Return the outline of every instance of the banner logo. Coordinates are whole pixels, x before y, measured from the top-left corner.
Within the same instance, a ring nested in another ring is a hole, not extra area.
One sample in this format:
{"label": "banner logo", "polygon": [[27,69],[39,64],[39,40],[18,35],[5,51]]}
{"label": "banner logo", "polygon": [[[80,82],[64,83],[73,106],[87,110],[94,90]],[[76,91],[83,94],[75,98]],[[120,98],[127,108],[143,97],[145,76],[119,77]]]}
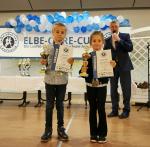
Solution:
{"label": "banner logo", "polygon": [[13,52],[17,49],[19,42],[17,37],[14,33],[10,32],[7,32],[3,34],[0,36],[0,49],[3,51],[8,53]]}

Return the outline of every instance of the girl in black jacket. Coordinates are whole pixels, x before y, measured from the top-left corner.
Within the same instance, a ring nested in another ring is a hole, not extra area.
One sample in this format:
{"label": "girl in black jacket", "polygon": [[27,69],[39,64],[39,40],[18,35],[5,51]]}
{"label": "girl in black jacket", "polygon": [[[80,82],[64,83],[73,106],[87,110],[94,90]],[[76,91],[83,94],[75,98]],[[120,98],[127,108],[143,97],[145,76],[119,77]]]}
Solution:
{"label": "girl in black jacket", "polygon": [[[83,63],[88,65],[86,66],[88,67],[83,66],[79,72],[82,77],[82,74],[80,73],[86,72],[88,76],[86,77],[84,77],[86,82],[87,93],[90,109],[89,114],[90,132],[90,141],[93,142],[106,143],[107,129],[107,123],[106,119],[105,106],[107,91],[108,78],[94,78],[93,71],[93,63],[92,54],[97,51],[103,50],[104,44],[104,38],[103,34],[99,31],[96,31],[92,33],[90,37],[90,44],[93,50],[90,54],[86,53],[82,54],[83,58],[87,58],[87,63],[85,62]],[[114,62],[116,61],[110,61],[110,64],[114,67],[116,63]],[[97,120],[97,109],[98,111],[98,119],[100,120]]]}

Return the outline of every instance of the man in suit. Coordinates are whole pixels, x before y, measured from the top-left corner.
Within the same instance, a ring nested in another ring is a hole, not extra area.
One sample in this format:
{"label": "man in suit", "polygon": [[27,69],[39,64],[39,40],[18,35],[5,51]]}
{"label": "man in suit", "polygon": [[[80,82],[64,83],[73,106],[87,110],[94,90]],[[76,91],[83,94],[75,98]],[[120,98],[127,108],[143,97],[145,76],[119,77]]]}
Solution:
{"label": "man in suit", "polygon": [[[119,30],[119,23],[116,21],[114,21],[110,23],[110,29],[112,34],[110,38],[106,39],[105,48],[106,49],[111,49],[112,53],[112,57],[114,61],[115,60],[117,64],[115,68],[114,69],[114,77],[112,77],[110,78],[111,92],[112,110],[108,115],[108,117],[114,117],[119,116],[120,120],[121,119],[129,117],[130,109],[131,88],[131,70],[133,70],[133,66],[129,56],[128,52],[131,52],[133,49],[133,45],[131,40],[129,34],[125,33],[120,33]],[[123,102],[124,106],[123,108],[123,112],[119,115],[118,111],[119,107],[119,100],[118,85],[118,81],[120,77],[120,81],[123,97]]]}

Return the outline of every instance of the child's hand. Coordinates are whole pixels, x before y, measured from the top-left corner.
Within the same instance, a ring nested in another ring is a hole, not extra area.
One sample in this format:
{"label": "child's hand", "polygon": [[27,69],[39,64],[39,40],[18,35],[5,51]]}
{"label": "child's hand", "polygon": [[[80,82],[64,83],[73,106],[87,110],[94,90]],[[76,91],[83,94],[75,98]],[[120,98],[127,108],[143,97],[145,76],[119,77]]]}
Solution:
{"label": "child's hand", "polygon": [[74,62],[74,58],[70,57],[72,58],[68,58],[67,61],[68,63],[72,65]]}
{"label": "child's hand", "polygon": [[83,59],[88,59],[92,56],[88,53],[83,53],[82,56]]}
{"label": "child's hand", "polygon": [[113,68],[116,66],[116,62],[113,60],[111,60],[110,63]]}
{"label": "child's hand", "polygon": [[40,62],[42,65],[46,65],[47,63],[47,59],[41,59]]}

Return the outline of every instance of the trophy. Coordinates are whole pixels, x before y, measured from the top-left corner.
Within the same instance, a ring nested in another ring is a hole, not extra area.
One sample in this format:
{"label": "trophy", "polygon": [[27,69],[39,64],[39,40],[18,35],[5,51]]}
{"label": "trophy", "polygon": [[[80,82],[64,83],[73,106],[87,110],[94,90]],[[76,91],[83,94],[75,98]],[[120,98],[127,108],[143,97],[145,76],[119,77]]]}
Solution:
{"label": "trophy", "polygon": [[26,59],[25,57],[22,61],[22,74],[20,75],[25,76],[26,66]]}
{"label": "trophy", "polygon": [[[83,64],[81,70],[80,76],[85,77],[87,77],[89,75],[86,73],[87,69],[88,61],[87,61],[90,56],[90,54],[88,54],[88,52],[90,48],[89,46],[85,46],[84,51],[85,51],[84,55],[85,53],[85,56],[83,56]],[[83,70],[84,68],[84,72]]]}
{"label": "trophy", "polygon": [[[46,59],[47,61],[49,54],[49,45],[48,44],[44,44],[43,46],[43,50],[40,54],[40,55],[42,59]],[[46,69],[46,65],[43,65],[41,69],[42,73],[44,71],[45,73]]]}
{"label": "trophy", "polygon": [[31,66],[30,58],[27,58],[25,64],[25,74],[26,76],[30,76],[29,70]]}
{"label": "trophy", "polygon": [[20,75],[22,75],[22,59],[20,59],[18,63],[18,66]]}

